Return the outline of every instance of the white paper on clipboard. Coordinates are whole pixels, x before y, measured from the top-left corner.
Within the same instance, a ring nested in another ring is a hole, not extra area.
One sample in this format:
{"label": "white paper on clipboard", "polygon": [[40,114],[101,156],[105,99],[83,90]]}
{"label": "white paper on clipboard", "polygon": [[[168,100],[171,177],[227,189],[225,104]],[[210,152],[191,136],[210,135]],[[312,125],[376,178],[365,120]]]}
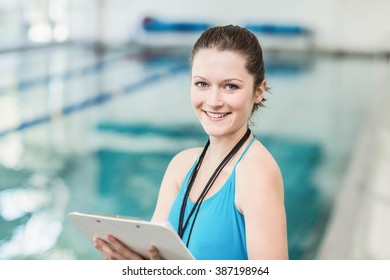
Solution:
{"label": "white paper on clipboard", "polygon": [[120,240],[130,248],[144,257],[148,259],[148,253],[147,249],[149,245],[155,245],[158,249],[163,259],[172,260],[194,260],[194,258],[176,232],[168,222],[164,223],[155,223],[143,220],[131,218],[91,214],[87,214],[76,212],[72,212],[67,215],[70,219],[84,235],[92,245],[94,243],[93,238],[98,237],[106,239],[107,234],[111,234]]}

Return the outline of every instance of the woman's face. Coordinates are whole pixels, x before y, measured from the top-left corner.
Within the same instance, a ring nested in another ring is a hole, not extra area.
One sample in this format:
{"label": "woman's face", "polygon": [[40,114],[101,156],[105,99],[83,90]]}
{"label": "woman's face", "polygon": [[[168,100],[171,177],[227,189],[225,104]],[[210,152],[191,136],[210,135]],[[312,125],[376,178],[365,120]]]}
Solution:
{"label": "woman's face", "polygon": [[195,54],[192,64],[192,75],[191,98],[193,108],[199,120],[207,134],[211,136],[221,136],[233,134],[237,132],[241,134],[247,127],[248,121],[251,116],[253,104],[262,101],[265,86],[265,82],[254,92],[253,86],[254,82],[254,77],[245,69],[246,60],[243,56],[231,51],[221,51],[214,49],[201,49]]}

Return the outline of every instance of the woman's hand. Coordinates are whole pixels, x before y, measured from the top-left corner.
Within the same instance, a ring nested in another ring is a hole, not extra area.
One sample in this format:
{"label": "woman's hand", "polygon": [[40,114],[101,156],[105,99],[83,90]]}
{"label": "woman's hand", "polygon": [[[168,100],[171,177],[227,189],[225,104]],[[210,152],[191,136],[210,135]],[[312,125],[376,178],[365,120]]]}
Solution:
{"label": "woman's hand", "polygon": [[[142,256],[136,252],[133,251],[112,235],[107,235],[108,242],[100,238],[96,237],[94,238],[95,244],[94,242],[94,247],[102,253],[106,260],[145,260]],[[148,249],[149,255],[150,260],[160,260],[162,259],[157,248],[155,246],[151,245]]]}

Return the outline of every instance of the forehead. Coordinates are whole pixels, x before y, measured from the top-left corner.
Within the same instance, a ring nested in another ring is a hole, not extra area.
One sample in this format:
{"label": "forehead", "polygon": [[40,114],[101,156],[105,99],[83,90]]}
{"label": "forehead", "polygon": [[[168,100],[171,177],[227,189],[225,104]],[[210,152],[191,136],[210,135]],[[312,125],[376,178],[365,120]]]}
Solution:
{"label": "forehead", "polygon": [[192,66],[192,73],[195,75],[206,75],[217,74],[217,73],[229,75],[237,75],[242,77],[249,75],[249,74],[245,67],[246,63],[246,58],[243,56],[235,52],[226,50],[222,51],[212,48],[214,49],[202,49],[198,51],[195,55],[193,59]]}

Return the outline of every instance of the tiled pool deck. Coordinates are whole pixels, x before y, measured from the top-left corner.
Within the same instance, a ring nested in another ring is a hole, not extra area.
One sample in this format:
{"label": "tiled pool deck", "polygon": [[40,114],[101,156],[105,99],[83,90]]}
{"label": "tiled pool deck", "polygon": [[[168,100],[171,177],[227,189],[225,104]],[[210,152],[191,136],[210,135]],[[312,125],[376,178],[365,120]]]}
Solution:
{"label": "tiled pool deck", "polygon": [[344,186],[340,193],[335,205],[332,219],[317,259],[343,259],[376,260],[390,260],[390,140],[390,74],[389,63],[385,72],[387,77],[383,77],[381,95],[373,104],[371,117],[368,119],[354,154],[353,162],[346,177]]}

